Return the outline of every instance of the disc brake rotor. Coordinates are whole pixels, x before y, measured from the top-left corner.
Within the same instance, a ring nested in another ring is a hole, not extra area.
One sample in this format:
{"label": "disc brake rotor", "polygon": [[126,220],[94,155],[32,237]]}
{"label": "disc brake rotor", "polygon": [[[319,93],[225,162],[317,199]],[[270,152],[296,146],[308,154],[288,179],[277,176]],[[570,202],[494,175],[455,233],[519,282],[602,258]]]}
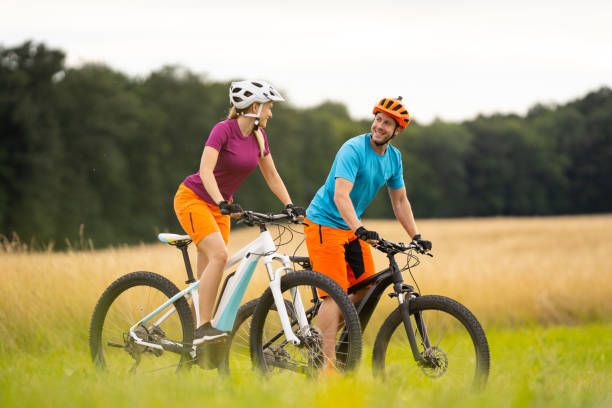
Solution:
{"label": "disc brake rotor", "polygon": [[438,347],[434,346],[424,351],[423,356],[427,362],[423,363],[420,363],[420,366],[425,375],[431,378],[438,378],[445,374],[448,368],[448,358],[444,352]]}
{"label": "disc brake rotor", "polygon": [[310,324],[309,329],[310,333],[304,337],[304,345],[306,346],[307,352],[308,364],[310,367],[314,367],[318,368],[322,367],[325,359],[322,348],[323,342],[323,338],[322,334],[318,328]]}

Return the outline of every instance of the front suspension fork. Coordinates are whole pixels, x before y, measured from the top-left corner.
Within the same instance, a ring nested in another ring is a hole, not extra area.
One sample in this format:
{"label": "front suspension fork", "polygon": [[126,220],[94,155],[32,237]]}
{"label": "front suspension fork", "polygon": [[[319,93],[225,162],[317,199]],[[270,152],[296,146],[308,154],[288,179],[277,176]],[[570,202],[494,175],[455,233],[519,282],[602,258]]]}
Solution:
{"label": "front suspension fork", "polygon": [[[404,299],[400,294],[399,299],[400,303],[399,308],[405,331],[407,335],[414,359],[419,363],[426,363],[426,361],[422,354],[420,353],[412,323],[410,316],[410,305],[411,297],[409,296]],[[430,347],[428,336],[422,316],[421,312],[416,312],[415,317],[417,328],[423,341],[423,345],[425,349]]]}

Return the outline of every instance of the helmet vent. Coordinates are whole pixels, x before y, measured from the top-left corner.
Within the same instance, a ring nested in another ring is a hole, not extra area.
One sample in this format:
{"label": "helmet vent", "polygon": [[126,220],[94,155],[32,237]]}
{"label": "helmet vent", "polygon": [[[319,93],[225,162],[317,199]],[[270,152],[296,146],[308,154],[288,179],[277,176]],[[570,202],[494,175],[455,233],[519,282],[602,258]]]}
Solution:
{"label": "helmet vent", "polygon": [[264,87],[263,86],[263,85],[257,82],[252,82],[252,84],[260,88]]}
{"label": "helmet vent", "polygon": [[253,93],[247,90],[247,91],[244,92],[244,95],[247,97],[249,97],[253,95]]}
{"label": "helmet vent", "polygon": [[398,104],[399,105],[397,105],[391,110],[396,111],[402,108],[402,106]]}
{"label": "helmet vent", "polygon": [[239,92],[243,89],[242,88],[236,87],[237,88],[232,88],[232,92],[238,93]]}
{"label": "helmet vent", "polygon": [[233,100],[236,102],[241,102],[243,99],[239,97],[235,96],[233,96]]}
{"label": "helmet vent", "polygon": [[391,105],[392,107],[393,101],[394,100],[391,100],[387,101],[387,102],[385,106],[386,109],[389,109],[390,107]]}

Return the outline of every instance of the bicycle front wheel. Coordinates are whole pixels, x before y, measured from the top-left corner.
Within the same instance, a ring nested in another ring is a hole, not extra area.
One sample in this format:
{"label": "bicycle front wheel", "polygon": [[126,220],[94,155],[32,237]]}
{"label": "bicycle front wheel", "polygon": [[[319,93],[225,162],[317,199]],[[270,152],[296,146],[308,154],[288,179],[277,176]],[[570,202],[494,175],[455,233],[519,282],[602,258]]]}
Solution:
{"label": "bicycle front wheel", "polygon": [[[317,376],[319,370],[329,364],[331,358],[337,371],[346,372],[354,369],[360,360],[362,348],[360,322],[356,311],[347,294],[336,282],[321,274],[308,270],[287,273],[281,280],[281,290],[293,331],[301,342],[297,346],[286,339],[280,323],[280,317],[275,305],[271,290],[267,289],[261,297],[253,315],[250,334],[250,353],[254,364],[263,374],[278,371],[294,372],[311,376]],[[340,317],[340,323],[336,329],[337,334],[335,340],[336,355],[331,357],[323,352],[323,334],[318,313],[321,304],[320,291],[325,292],[338,306]],[[298,310],[293,301],[295,293],[299,293],[309,323],[308,327],[298,328],[297,321]]]}
{"label": "bicycle front wheel", "polygon": [[[375,340],[372,364],[375,375],[394,379],[398,379],[412,385],[435,382],[445,382],[455,386],[472,386],[478,390],[486,385],[490,364],[490,357],[488,343],[483,329],[473,314],[465,307],[452,299],[441,296],[426,295],[410,300],[410,315],[420,353],[425,359],[427,363],[417,363],[414,359],[399,308],[392,312],[383,324]],[[427,342],[423,333],[426,333]]]}
{"label": "bicycle front wheel", "polygon": [[252,317],[254,311],[260,299],[254,299],[240,306],[236,316],[231,336],[228,340],[226,357],[220,367],[221,372],[228,375],[234,372],[245,372],[251,369],[252,365],[250,355],[249,340]]}
{"label": "bicycle front wheel", "polygon": [[[178,288],[166,278],[154,273],[141,271],[128,274],[119,278],[108,287],[102,295],[95,308],[90,325],[90,350],[92,359],[95,365],[114,374],[125,374],[148,373],[188,366],[189,354],[194,333],[193,315],[184,297],[180,298],[173,303],[162,309],[154,316],[134,329],[134,334],[149,345],[138,344],[130,331],[131,327],[161,306],[179,292]],[[166,319],[161,318],[167,314]]]}

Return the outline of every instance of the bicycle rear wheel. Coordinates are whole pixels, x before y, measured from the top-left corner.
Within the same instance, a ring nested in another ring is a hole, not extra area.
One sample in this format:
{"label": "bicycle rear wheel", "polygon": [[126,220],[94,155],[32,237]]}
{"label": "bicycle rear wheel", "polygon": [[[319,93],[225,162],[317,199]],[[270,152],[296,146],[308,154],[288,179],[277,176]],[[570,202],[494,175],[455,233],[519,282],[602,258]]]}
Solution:
{"label": "bicycle rear wheel", "polygon": [[[447,297],[427,295],[410,300],[410,315],[420,353],[427,359],[427,364],[418,364],[414,359],[404,326],[399,308],[392,312],[384,322],[375,340],[372,363],[374,375],[397,379],[412,385],[435,382],[448,383],[455,386],[471,386],[478,390],[486,385],[490,366],[490,357],[488,343],[483,329],[472,313],[462,305]],[[424,347],[422,331],[418,329],[415,317],[421,315],[429,341],[429,347]]]}
{"label": "bicycle rear wheel", "polygon": [[[119,278],[106,289],[95,307],[90,326],[90,350],[92,359],[96,367],[104,369],[114,374],[152,373],[161,370],[176,369],[188,366],[190,346],[193,340],[194,328],[192,313],[184,297],[180,298],[162,310],[155,316],[135,329],[136,335],[146,342],[158,345],[161,349],[136,343],[129,331],[134,324],[149,314],[179,292],[178,288],[166,278],[154,273],[141,271],[128,274]],[[160,323],[159,319],[174,306],[176,310]]]}
{"label": "bicycle rear wheel", "polygon": [[253,315],[250,334],[250,350],[253,363],[262,372],[289,371],[316,377],[320,368],[324,367],[329,361],[322,351],[323,341],[322,332],[319,326],[318,309],[321,303],[318,294],[318,290],[324,291],[334,300],[340,311],[341,318],[336,337],[336,357],[334,364],[338,372],[346,372],[354,369],[358,364],[362,350],[360,322],[356,310],[347,295],[340,286],[328,277],[313,271],[305,270],[289,273],[281,278],[281,291],[286,304],[293,305],[291,292],[295,290],[299,292],[310,324],[304,331],[298,330],[295,307],[287,307],[293,330],[300,340],[300,345],[294,345],[286,340],[274,302],[271,290],[267,289],[261,297]]}

